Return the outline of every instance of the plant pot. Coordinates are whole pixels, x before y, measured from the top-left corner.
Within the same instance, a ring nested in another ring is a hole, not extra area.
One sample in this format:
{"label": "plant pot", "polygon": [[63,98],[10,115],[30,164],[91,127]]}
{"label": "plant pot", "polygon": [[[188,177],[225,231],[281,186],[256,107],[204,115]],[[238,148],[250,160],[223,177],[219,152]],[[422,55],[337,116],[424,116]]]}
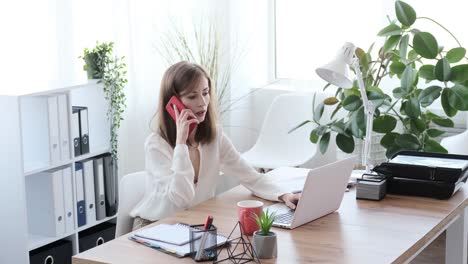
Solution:
{"label": "plant pot", "polygon": [[259,259],[266,259],[273,258],[277,257],[277,237],[275,233],[273,232],[269,232],[268,235],[263,235],[259,232],[261,231],[256,231],[253,236],[253,247]]}

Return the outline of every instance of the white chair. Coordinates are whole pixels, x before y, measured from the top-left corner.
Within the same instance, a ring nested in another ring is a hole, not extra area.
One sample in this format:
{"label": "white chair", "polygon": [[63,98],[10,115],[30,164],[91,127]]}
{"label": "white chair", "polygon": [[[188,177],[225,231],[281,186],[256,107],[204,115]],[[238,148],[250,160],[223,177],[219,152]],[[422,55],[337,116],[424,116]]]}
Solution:
{"label": "white chair", "polygon": [[129,232],[132,231],[133,223],[133,217],[130,216],[129,213],[138,202],[142,199],[145,192],[146,181],[146,177],[147,173],[145,171],[141,171],[125,175],[119,182],[119,202],[117,215],[116,232],[116,237],[120,236]]}
{"label": "white chair", "polygon": [[468,155],[468,114],[467,117],[467,130],[459,134],[453,136],[447,137],[442,139],[441,144],[443,147],[447,149],[449,154],[455,154]]}
{"label": "white chair", "polygon": [[[258,138],[253,147],[242,155],[253,167],[264,169],[272,169],[285,166],[292,167],[300,167],[313,168],[336,160],[336,146],[333,138],[331,138],[329,148],[324,156],[318,150],[318,145],[310,142],[310,133],[316,125],[312,123],[309,123],[291,133],[287,132],[306,120],[312,120],[313,112],[312,108],[313,102],[313,93],[288,93],[280,95],[275,98],[270,106],[265,118]],[[316,98],[316,106],[328,95],[322,93],[317,93]],[[329,117],[329,110],[322,117],[325,123]]]}

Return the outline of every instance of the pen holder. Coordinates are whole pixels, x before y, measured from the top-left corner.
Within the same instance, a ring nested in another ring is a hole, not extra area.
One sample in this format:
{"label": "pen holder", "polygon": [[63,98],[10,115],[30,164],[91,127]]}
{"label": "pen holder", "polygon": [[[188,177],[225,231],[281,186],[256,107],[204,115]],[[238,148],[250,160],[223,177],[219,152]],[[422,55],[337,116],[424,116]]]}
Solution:
{"label": "pen holder", "polygon": [[211,224],[211,228],[205,230],[203,224],[199,225],[194,225],[190,226],[190,250],[192,258],[196,261],[212,261],[217,260],[217,230],[215,226]]}

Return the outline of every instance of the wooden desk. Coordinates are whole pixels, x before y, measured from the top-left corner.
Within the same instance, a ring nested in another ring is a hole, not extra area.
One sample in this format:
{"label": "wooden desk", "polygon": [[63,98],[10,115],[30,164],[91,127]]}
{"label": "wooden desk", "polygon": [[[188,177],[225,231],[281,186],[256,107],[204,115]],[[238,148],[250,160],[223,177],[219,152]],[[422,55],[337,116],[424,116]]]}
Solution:
{"label": "wooden desk", "polygon": [[[278,259],[260,261],[263,263],[406,263],[410,261],[441,233],[447,229],[447,263],[466,263],[466,240],[465,209],[468,203],[468,187],[464,186],[449,200],[439,200],[426,198],[388,195],[380,202],[356,200],[354,191],[346,192],[339,211],[292,230],[273,228],[278,236]],[[195,263],[191,258],[179,259],[131,241],[125,235],[100,246],[73,257],[73,264],[120,263]],[[208,213],[213,216],[219,233],[228,235],[237,220],[236,202],[241,200],[258,198],[253,196],[241,185],[223,194],[186,211],[180,212],[172,217],[159,221],[159,223],[203,223]],[[271,203],[265,200],[266,205]]]}

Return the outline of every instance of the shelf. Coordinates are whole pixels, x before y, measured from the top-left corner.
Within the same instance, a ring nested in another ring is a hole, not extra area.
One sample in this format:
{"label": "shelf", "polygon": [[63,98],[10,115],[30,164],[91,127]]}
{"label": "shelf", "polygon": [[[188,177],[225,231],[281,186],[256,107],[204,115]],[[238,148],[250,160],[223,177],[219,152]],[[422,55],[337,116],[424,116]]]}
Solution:
{"label": "shelf", "polygon": [[89,159],[103,154],[110,153],[110,149],[106,148],[101,148],[96,151],[93,151],[89,153],[75,157],[74,160],[76,162],[77,162]]}
{"label": "shelf", "polygon": [[25,170],[24,175],[27,176],[31,175],[45,171],[51,170],[68,165],[72,164],[72,160],[68,160],[66,161],[51,165],[48,165],[44,163],[40,163],[29,165],[28,164],[28,168],[25,168]]}
{"label": "shelf", "polygon": [[74,232],[72,232],[59,237],[52,237],[29,234],[28,243],[28,250],[30,251],[38,248],[48,244],[59,240],[72,235],[76,233]]}
{"label": "shelf", "polygon": [[117,217],[117,215],[112,216],[108,217],[107,217],[98,221],[94,222],[91,224],[87,224],[84,226],[78,228],[77,231],[78,232],[85,230],[91,227],[95,226],[104,222],[106,222],[113,219]]}
{"label": "shelf", "polygon": [[87,229],[107,221],[111,220],[117,217],[115,214],[114,216],[104,218],[104,219],[100,220],[88,225],[83,226],[79,228],[75,231],[64,235],[59,237],[52,237],[29,234],[28,243],[28,250],[30,251],[51,243],[70,236]]}

